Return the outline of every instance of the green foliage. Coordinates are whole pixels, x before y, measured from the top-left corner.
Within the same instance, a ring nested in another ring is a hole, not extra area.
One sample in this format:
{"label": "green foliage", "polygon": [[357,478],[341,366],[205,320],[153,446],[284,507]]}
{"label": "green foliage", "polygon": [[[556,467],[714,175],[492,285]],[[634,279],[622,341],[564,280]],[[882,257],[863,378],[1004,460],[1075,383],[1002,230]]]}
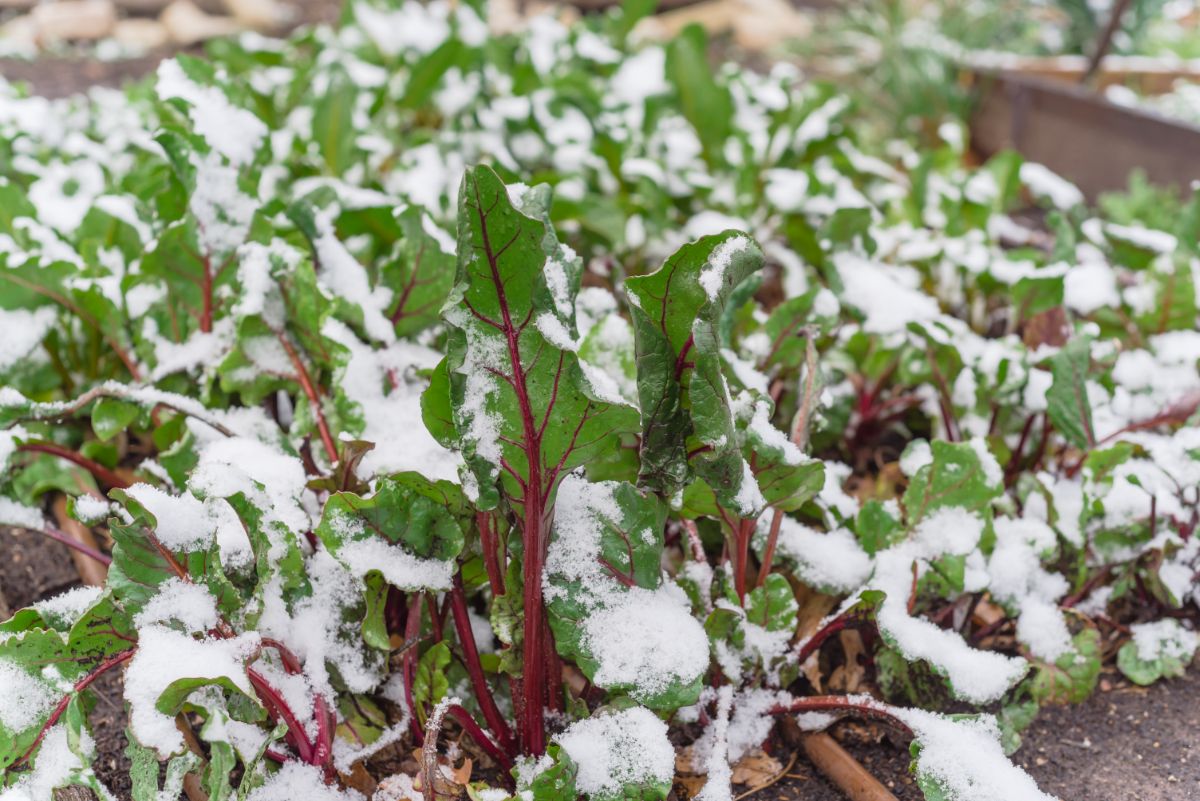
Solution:
{"label": "green foliage", "polygon": [[932,462],[919,469],[912,478],[904,495],[903,504],[910,524],[917,522],[937,509],[953,507],[980,512],[1000,493],[1001,488],[995,484],[982,460],[991,456],[982,456],[971,444],[936,441],[931,444]]}
{"label": "green foliage", "polygon": [[[1145,629],[1120,648],[1117,655],[1117,667],[1131,681],[1140,685],[1149,685],[1162,678],[1176,677],[1183,674],[1195,655],[1196,647],[1195,635],[1182,627],[1176,621],[1168,619],[1154,624],[1145,624]],[[1138,641],[1144,638],[1150,641],[1148,646]]]}
{"label": "green foliage", "polygon": [[637,339],[639,400],[642,410],[642,469],[639,480],[642,485],[671,496],[682,488],[690,469],[710,486],[724,505],[734,506],[743,481],[743,462],[736,436],[730,396],[720,358],[719,322],[729,293],[763,265],[761,250],[744,235],[730,231],[685,246],[653,273],[628,280],[629,297],[637,299],[630,310]]}
{"label": "green foliage", "polygon": [[[338,34],[316,29],[268,45],[252,37],[213,43],[209,58],[166,62],[153,86],[47,106],[13,95],[0,137],[0,521],[57,536],[75,518],[92,528],[109,565],[106,586],[21,609],[0,625],[0,676],[21,702],[0,708],[0,766],[19,796],[51,759],[63,782],[99,789],[85,737],[99,680],[125,669],[133,798],[175,797],[189,775],[213,801],[277,791],[281,774],[343,784],[356,749],[409,752],[437,705],[452,703],[442,734],[504,769],[518,760],[516,792],[539,801],[667,798],[678,747],[700,733],[684,719],[743,721],[759,699],[802,694],[849,656],[886,695],[934,710],[998,702],[998,720],[912,716],[923,725],[970,725],[1010,752],[1040,704],[1082,700],[1097,684],[1106,619],[1135,628],[1116,665],[1137,683],[1179,674],[1195,647],[1189,632],[1146,621],[1194,595],[1194,531],[1195,254],[1199,202],[1172,203],[1143,183],[1102,202],[1099,219],[1012,152],[973,168],[944,113],[965,99],[944,85],[959,69],[914,39],[902,8],[885,8],[880,68],[862,70],[888,97],[860,103],[791,71],[714,67],[705,31],[691,26],[661,47],[630,35],[654,3],[636,0],[567,28],[546,16],[518,35],[487,35],[476,4],[413,6],[354,0]],[[655,769],[598,786],[592,748],[568,753],[571,731],[637,719],[602,744]],[[939,21],[965,42],[1028,28],[1024,19],[946,4]],[[867,115],[893,115],[929,147],[873,141]],[[968,799],[962,787],[917,769],[927,798]],[[841,626],[861,628],[869,654],[839,653]],[[1053,663],[1032,656],[1052,636],[1065,648]],[[189,722],[201,748],[178,741],[177,714]],[[1016,620],[981,621],[998,603]]]}
{"label": "green foliage", "polygon": [[1089,697],[1096,687],[1101,669],[1100,644],[1099,633],[1094,629],[1085,629],[1073,637],[1073,648],[1052,663],[1037,663],[1029,681],[1029,690],[1033,700],[1039,703],[1078,703]]}
{"label": "green foliage", "polygon": [[[521,485],[551,496],[556,480],[598,451],[613,432],[627,429],[633,419],[629,408],[601,400],[584,378],[576,355],[573,298],[578,289],[581,264],[560,247],[546,218],[547,195],[532,189],[518,210],[500,178],[490,168],[478,167],[465,174],[460,195],[459,262],[455,288],[443,314],[453,328],[448,345],[449,390],[459,448],[470,473],[464,475],[468,493],[485,510],[499,502],[498,482],[510,496],[521,496]],[[502,463],[513,468],[502,474]]]}
{"label": "green foliage", "polygon": [[1091,407],[1086,387],[1090,358],[1090,341],[1085,337],[1078,337],[1073,339],[1057,354],[1051,359],[1053,382],[1046,396],[1048,407],[1047,414],[1050,420],[1068,441],[1080,448],[1089,448],[1097,444],[1093,428]]}
{"label": "green foliage", "polygon": [[425,721],[424,708],[428,705],[434,705],[442,700],[449,688],[449,683],[444,671],[450,665],[451,656],[447,643],[442,641],[429,648],[421,657],[414,677],[412,690],[414,700],[417,704],[417,716],[423,726]]}

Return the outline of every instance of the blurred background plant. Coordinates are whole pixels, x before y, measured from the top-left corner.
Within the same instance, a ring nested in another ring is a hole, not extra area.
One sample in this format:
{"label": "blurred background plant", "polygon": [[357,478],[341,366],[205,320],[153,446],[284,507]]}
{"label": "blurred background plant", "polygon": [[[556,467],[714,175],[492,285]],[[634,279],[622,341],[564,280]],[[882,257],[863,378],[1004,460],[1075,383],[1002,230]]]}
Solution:
{"label": "blurred background plant", "polygon": [[[853,98],[867,136],[882,138],[894,136],[915,137],[921,145],[937,142],[939,125],[948,119],[966,120],[972,112],[971,82],[964,80],[964,64],[997,67],[1013,66],[1019,57],[1091,56],[1115,5],[1111,0],[857,0],[822,10],[815,15],[814,35],[788,46],[813,75],[831,79]],[[1107,52],[1116,55],[1139,55],[1178,58],[1200,58],[1200,10],[1194,0],[1134,0],[1126,6]],[[1187,103],[1159,103],[1159,109],[1171,115],[1173,108]],[[1136,102],[1136,98],[1123,97],[1124,103]],[[1176,111],[1173,116],[1192,116]]]}

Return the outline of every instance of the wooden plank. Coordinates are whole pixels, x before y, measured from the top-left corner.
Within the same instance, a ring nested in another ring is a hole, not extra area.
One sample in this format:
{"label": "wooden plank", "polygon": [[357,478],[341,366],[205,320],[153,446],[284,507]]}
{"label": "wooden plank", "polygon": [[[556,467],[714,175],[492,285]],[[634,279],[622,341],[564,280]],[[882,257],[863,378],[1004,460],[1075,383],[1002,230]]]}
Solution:
{"label": "wooden plank", "polygon": [[[67,497],[59,493],[52,506],[59,529],[77,542],[94,550],[98,550],[98,544],[90,528],[69,516],[67,509]],[[103,586],[107,576],[107,569],[106,565],[72,548],[70,553],[83,583],[92,586]]]}
{"label": "wooden plank", "polygon": [[[1200,82],[1200,61],[1164,57],[1107,55],[1091,84],[1101,90],[1113,85],[1125,86],[1142,94],[1160,94],[1170,91],[1178,80]],[[965,65],[970,70],[983,74],[1007,73],[1075,84],[1082,83],[1088,65],[1087,57],[1078,55],[1042,56],[1026,56],[1011,54],[987,54],[969,57]]]}
{"label": "wooden plank", "polygon": [[1140,168],[1152,182],[1187,190],[1192,181],[1200,180],[1200,128],[1150,112],[1112,104],[1088,89],[1069,84],[1005,72],[978,75],[980,100],[971,122],[972,145],[985,157],[1005,148],[1017,149],[1027,160],[1038,162],[1075,183],[1090,200],[1103,191],[1126,189],[1131,172]]}

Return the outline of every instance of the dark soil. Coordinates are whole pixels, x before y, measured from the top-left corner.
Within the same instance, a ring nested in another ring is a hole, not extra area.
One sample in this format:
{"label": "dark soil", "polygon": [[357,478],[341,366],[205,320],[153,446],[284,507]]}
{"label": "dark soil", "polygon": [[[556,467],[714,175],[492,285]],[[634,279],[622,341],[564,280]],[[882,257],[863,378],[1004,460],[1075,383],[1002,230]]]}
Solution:
{"label": "dark soil", "polygon": [[92,686],[99,701],[90,716],[97,751],[93,761],[93,769],[97,776],[117,798],[123,801],[131,797],[130,761],[125,752],[127,744],[125,731],[129,721],[123,700],[123,673],[119,671],[110,671]]}
{"label": "dark soil", "polygon": [[18,529],[0,528],[0,591],[13,611],[80,585],[79,576],[68,548],[38,533]]}
{"label": "dark soil", "polygon": [[149,55],[113,61],[98,61],[90,59],[59,56],[46,56],[34,60],[0,59],[0,76],[13,83],[27,83],[32,93],[52,98],[66,97],[96,86],[114,88],[153,73],[160,61],[175,52],[165,50]]}
{"label": "dark soil", "polygon": [[1200,676],[1195,665],[1185,677],[1158,683],[1148,688],[1136,687],[1109,675],[1104,686],[1085,703],[1075,707],[1060,707],[1044,711],[1028,733],[1016,759],[1045,790],[1069,801],[1185,801],[1200,797]]}
{"label": "dark soil", "polygon": [[[0,598],[13,611],[81,585],[68,548],[40,534],[19,529],[0,528]],[[90,716],[97,752],[93,765],[97,776],[121,799],[128,799],[131,787],[129,776],[130,762],[125,754],[127,716],[122,699],[122,675],[118,670],[104,675],[93,685],[98,701]]]}
{"label": "dark soil", "polygon": [[[1142,688],[1128,684],[1117,675],[1106,674],[1100,690],[1081,705],[1045,708],[1023,738],[1022,747],[1013,760],[1036,779],[1041,789],[1066,801],[1196,801],[1200,796],[1200,675],[1194,666],[1187,676]],[[831,732],[855,757],[901,801],[920,801],[923,797],[909,773],[908,749],[855,724],[841,724]],[[845,796],[818,774],[801,753],[786,776],[773,786],[751,796],[756,801],[845,801]],[[787,752],[778,759],[787,764]]]}
{"label": "dark soil", "polygon": [[[854,757],[901,801],[923,801],[924,797],[909,771],[910,759],[907,747],[902,743],[876,737],[864,738],[858,726],[837,725],[831,732]],[[801,751],[787,774],[771,788],[747,797],[758,801],[846,801],[847,797],[818,772]],[[778,758],[786,764],[790,756]],[[745,788],[735,788],[735,797],[740,794],[737,790]]]}
{"label": "dark soil", "polygon": [[[1046,708],[1027,732],[1015,760],[1037,780],[1042,789],[1066,801],[1200,801],[1200,673],[1194,668],[1187,676],[1143,688],[1130,685],[1114,673],[1105,673],[1099,691],[1079,706]],[[0,592],[13,610],[79,585],[78,578],[67,548],[34,533],[0,528]],[[921,801],[922,795],[909,773],[910,755],[902,742],[890,740],[880,728],[848,722],[836,726],[831,733],[877,778],[902,801]],[[124,732],[127,720],[121,701],[121,675],[113,673],[95,684],[99,700],[91,717],[97,746],[96,772],[120,799],[128,798],[129,784]],[[844,801],[845,797],[813,769],[801,752],[781,781],[750,796],[757,801]],[[775,755],[785,766],[791,757],[791,748],[780,743]]]}

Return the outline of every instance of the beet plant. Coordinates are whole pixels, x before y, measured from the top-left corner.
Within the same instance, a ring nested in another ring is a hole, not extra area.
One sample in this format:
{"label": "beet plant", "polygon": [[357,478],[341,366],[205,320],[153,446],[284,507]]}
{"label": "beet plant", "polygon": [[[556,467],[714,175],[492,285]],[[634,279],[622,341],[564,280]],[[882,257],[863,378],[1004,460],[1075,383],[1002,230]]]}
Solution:
{"label": "beet plant", "polygon": [[[788,68],[708,70],[703,32],[691,27],[665,45],[634,42],[632,8],[569,27],[543,15],[518,34],[491,36],[472,6],[358,3],[341,24],[278,41],[247,37],[162,64],[151,86],[50,103],[4,87],[1,104],[0,255],[0,522],[64,542],[103,579],[26,607],[0,625],[0,760],[5,798],[50,798],[56,788],[82,784],[106,799],[127,778],[132,798],[347,799],[662,799],[689,786],[710,801],[732,798],[732,766],[779,745],[778,719],[815,732],[848,717],[866,720],[912,750],[916,780],[929,799],[1047,799],[1007,758],[1041,705],[1086,699],[1107,659],[1139,685],[1181,673],[1193,657],[1197,504],[1196,201],[1179,208],[1175,232],[1092,216],[1073,185],[1009,153],[969,170],[954,135],[933,152],[857,139],[849,102]],[[127,777],[99,761],[90,722],[100,697],[127,710]],[[1015,214],[1040,204],[1044,224]]]}

